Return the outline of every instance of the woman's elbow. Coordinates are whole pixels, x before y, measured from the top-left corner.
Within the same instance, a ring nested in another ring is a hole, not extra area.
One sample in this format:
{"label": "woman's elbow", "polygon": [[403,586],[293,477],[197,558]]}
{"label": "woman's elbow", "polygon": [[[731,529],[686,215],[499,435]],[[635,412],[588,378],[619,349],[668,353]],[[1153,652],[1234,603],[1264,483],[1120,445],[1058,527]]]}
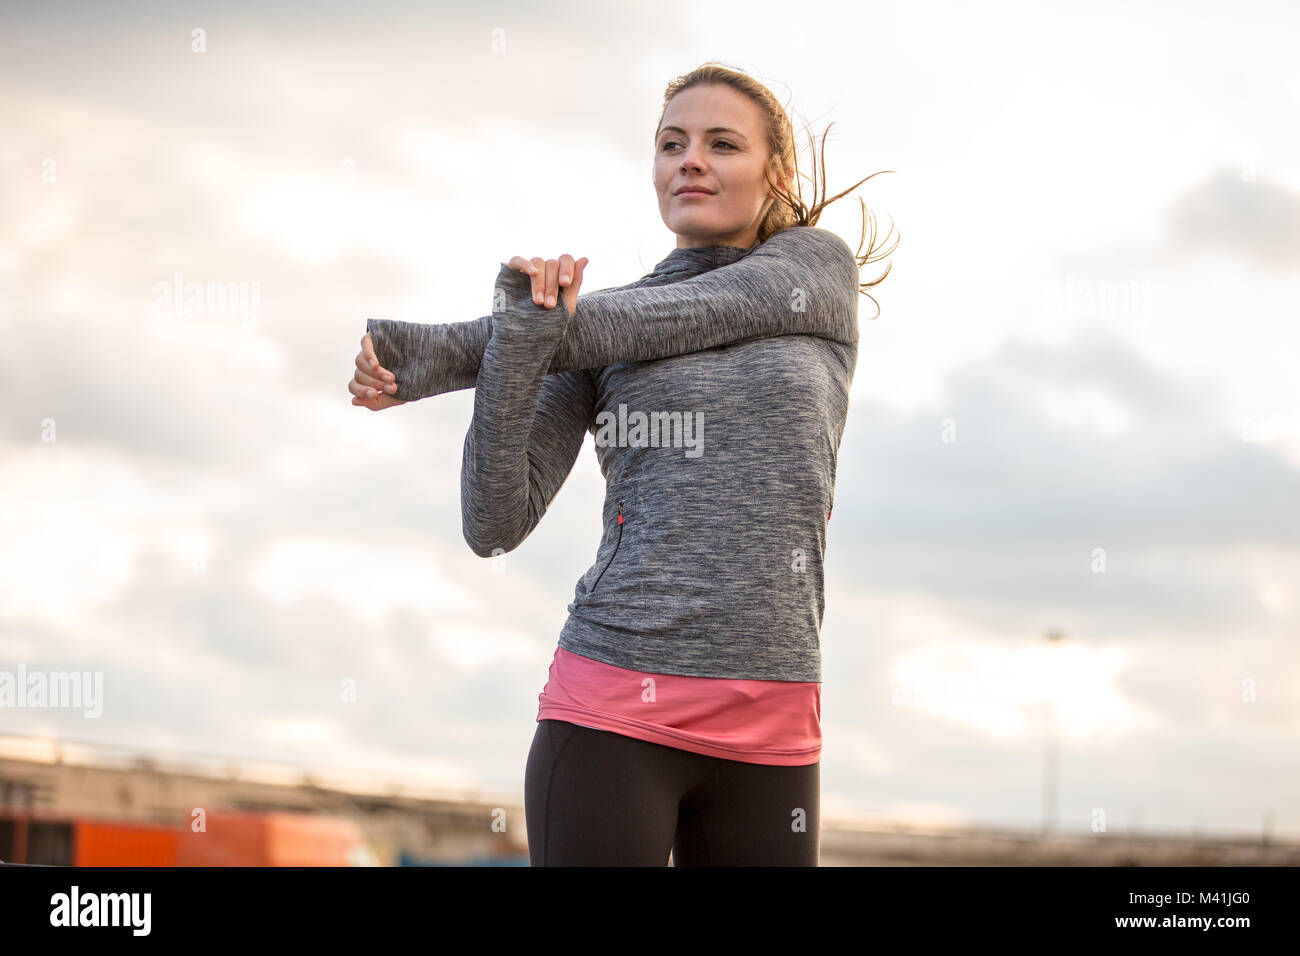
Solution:
{"label": "woman's elbow", "polygon": [[486,558],[510,552],[516,547],[517,543],[504,542],[500,540],[491,541],[484,537],[466,529],[464,533],[464,540],[476,556]]}
{"label": "woman's elbow", "polygon": [[503,534],[500,529],[493,533],[488,532],[473,521],[467,520],[463,523],[463,537],[470,549],[479,557],[488,558],[513,551],[520,545],[526,536],[512,533]]}
{"label": "woman's elbow", "polygon": [[475,555],[481,558],[487,558],[506,553],[510,549],[505,549],[497,546],[489,547],[485,547],[478,542],[467,539],[470,548]]}

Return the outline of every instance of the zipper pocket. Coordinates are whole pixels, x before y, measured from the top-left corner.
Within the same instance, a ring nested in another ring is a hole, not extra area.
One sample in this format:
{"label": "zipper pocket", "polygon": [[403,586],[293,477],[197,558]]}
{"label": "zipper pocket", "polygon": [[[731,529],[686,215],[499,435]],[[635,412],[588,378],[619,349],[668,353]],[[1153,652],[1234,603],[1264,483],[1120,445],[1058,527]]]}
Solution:
{"label": "zipper pocket", "polygon": [[621,540],[622,529],[624,521],[623,508],[623,503],[620,499],[618,503],[618,536],[616,540],[615,548],[605,566],[601,571],[593,585],[590,592],[594,592],[601,579],[612,563],[617,553]]}

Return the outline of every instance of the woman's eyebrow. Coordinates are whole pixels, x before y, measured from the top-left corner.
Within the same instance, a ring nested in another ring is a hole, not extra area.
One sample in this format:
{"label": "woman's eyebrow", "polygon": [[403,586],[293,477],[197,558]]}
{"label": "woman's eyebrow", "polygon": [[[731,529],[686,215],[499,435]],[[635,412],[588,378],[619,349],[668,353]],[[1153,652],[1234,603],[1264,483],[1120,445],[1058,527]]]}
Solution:
{"label": "woman's eyebrow", "polygon": [[[747,138],[737,130],[728,127],[716,126],[705,130],[706,134],[721,132],[731,133],[741,138]],[[666,126],[661,130],[660,135],[666,132],[673,131],[680,133],[684,135],[688,135],[684,129],[674,126]]]}

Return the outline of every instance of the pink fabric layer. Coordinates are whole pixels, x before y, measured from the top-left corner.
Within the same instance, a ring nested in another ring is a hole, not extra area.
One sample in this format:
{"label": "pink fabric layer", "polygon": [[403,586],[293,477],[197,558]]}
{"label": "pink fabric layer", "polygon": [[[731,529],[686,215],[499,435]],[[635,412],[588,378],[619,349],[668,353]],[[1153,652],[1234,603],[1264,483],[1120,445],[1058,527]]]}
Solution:
{"label": "pink fabric layer", "polygon": [[820,682],[722,679],[648,673],[626,669],[575,654],[557,646],[546,685],[540,695],[537,720],[556,719],[705,755],[750,763],[795,766],[818,762],[821,753]]}

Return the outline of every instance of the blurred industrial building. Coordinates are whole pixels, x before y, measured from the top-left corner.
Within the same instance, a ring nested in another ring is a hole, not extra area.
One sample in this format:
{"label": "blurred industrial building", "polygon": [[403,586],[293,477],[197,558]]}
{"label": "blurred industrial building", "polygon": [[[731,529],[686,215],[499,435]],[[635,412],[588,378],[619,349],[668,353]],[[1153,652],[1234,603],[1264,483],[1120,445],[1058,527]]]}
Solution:
{"label": "blurred industrial building", "polygon": [[[164,760],[94,745],[0,736],[0,861],[68,865],[306,865],[529,865],[523,805],[478,793],[432,792],[372,781],[324,779],[293,767],[182,756]],[[829,818],[823,813],[821,836],[822,866],[938,865],[1149,866],[1214,865],[1300,865],[1300,842],[1268,838],[1137,832],[1076,834],[989,828],[923,828]]]}

